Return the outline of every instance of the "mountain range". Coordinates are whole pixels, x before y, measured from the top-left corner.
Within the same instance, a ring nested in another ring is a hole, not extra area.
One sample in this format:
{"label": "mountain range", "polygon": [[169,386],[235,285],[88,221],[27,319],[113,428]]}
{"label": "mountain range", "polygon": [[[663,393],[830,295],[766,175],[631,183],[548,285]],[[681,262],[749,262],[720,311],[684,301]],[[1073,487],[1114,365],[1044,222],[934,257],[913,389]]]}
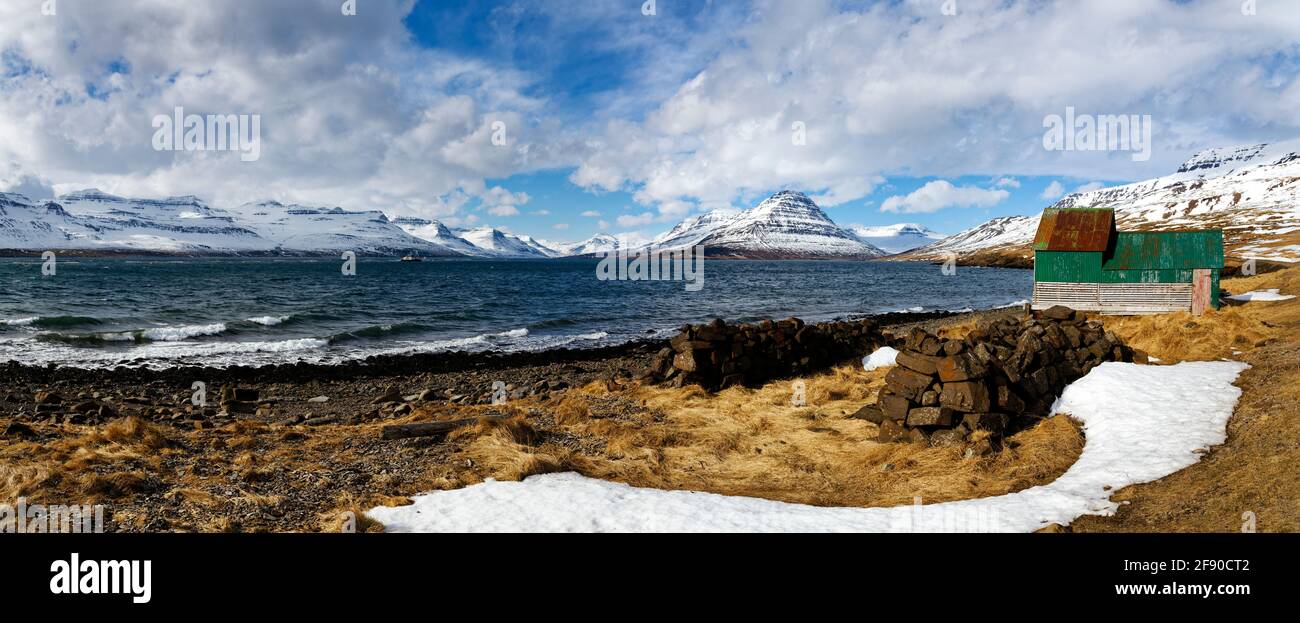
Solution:
{"label": "mountain range", "polygon": [[417,255],[429,257],[532,258],[587,256],[615,250],[674,249],[704,244],[708,256],[755,259],[832,258],[864,259],[883,256],[901,246],[922,244],[928,231],[908,224],[873,230],[863,237],[834,223],[807,195],[792,191],[780,191],[750,210],[710,212],[689,217],[647,243],[630,244],[606,233],[573,243],[551,242],[490,228],[453,229],[435,220],[412,217],[391,218],[379,211],[357,211],[264,201],[222,210],[191,196],[150,199],[125,198],[92,189],[65,194],[52,201],[36,202],[20,194],[0,193],[0,249],[15,251],[58,250],[189,254],[193,255],[250,254],[331,254],[346,251],[375,255]]}
{"label": "mountain range", "polygon": [[[357,211],[265,201],[225,209],[214,207],[193,196],[146,199],[124,198],[92,189],[65,194],[52,201],[35,202],[20,194],[0,192],[0,251],[65,250],[206,255],[235,254],[332,254],[350,250],[361,254],[496,258],[547,258],[587,256],[614,250],[673,249],[702,245],[711,257],[759,259],[841,259],[943,260],[955,253],[963,264],[1032,266],[1031,244],[1041,215],[999,217],[946,238],[919,225],[906,223],[877,227],[840,227],[804,193],[784,189],[745,211],[719,210],[690,216],[648,242],[634,243],[604,233],[572,243],[552,242],[491,228],[453,229],[438,221],[412,217],[390,218],[381,211]],[[1173,174],[1149,180],[1066,195],[1050,207],[1105,207],[1115,209],[1118,228],[1130,231],[1222,228],[1230,256],[1300,262],[1300,141],[1203,150],[1186,161]]]}
{"label": "mountain range", "polygon": [[[1228,256],[1286,262],[1300,261],[1300,140],[1277,143],[1203,150],[1189,158],[1173,174],[1149,180],[1066,195],[1051,208],[1114,208],[1117,227],[1122,231],[1149,231],[1223,229]],[[968,230],[889,259],[939,261],[956,254],[960,263],[976,265],[1031,266],[1032,258],[1031,245],[1042,215],[998,217]]]}

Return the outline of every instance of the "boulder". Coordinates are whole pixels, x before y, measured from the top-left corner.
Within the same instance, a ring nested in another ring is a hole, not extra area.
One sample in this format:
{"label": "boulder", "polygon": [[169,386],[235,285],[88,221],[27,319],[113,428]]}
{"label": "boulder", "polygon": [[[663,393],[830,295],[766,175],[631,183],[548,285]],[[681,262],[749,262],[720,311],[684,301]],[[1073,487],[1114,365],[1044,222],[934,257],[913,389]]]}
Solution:
{"label": "boulder", "polygon": [[886,394],[882,392],[878,399],[878,404],[885,419],[900,422],[905,420],[913,405],[908,399],[902,396],[894,394]]}
{"label": "boulder", "polygon": [[944,383],[940,398],[940,405],[957,411],[968,412],[986,412],[991,410],[992,401],[989,389],[985,383],[976,381],[959,381],[961,382]]}
{"label": "boulder", "polygon": [[913,371],[927,375],[934,375],[937,371],[938,358],[909,351],[900,351],[896,357],[895,361],[896,365],[905,367]]}
{"label": "boulder", "polygon": [[951,409],[943,407],[919,407],[909,410],[906,420],[907,427],[928,426],[937,426],[948,427],[954,425],[956,413]]}
{"label": "boulder", "polygon": [[921,395],[929,388],[933,381],[932,377],[897,365],[888,372],[885,379],[886,384],[896,393],[914,401],[919,401]]}
{"label": "boulder", "polygon": [[977,357],[971,354],[963,353],[938,359],[937,367],[939,377],[942,382],[964,381],[972,379],[982,378],[988,374],[988,366]]}

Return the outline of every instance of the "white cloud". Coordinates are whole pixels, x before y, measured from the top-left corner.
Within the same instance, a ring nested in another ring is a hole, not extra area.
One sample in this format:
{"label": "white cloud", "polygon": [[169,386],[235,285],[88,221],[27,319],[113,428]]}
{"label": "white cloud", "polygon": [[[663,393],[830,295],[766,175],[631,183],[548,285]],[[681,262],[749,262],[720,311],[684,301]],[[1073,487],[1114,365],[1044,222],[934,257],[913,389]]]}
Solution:
{"label": "white cloud", "polygon": [[610,224],[606,221],[602,219],[597,222],[597,228],[602,231],[608,229]]}
{"label": "white cloud", "polygon": [[54,198],[55,192],[52,186],[48,181],[30,173],[23,171],[21,167],[15,163],[5,164],[0,161],[0,192],[9,192],[23,195],[33,200],[39,201]]}
{"label": "white cloud", "polygon": [[592,218],[598,218],[602,216],[600,212],[595,210],[588,210],[581,213],[581,216]]}
{"label": "white cloud", "polygon": [[637,215],[620,215],[616,220],[619,226],[629,228],[647,225],[655,222],[656,218],[655,214],[647,211]]}
{"label": "white cloud", "polygon": [[934,180],[905,196],[891,196],[884,201],[881,207],[881,212],[929,213],[952,207],[964,208],[969,207],[990,207],[999,203],[1009,197],[1009,192],[1001,189],[985,189],[969,186],[956,186],[945,180]]}
{"label": "white cloud", "polygon": [[532,212],[533,215],[542,216],[548,216],[552,213],[546,209],[541,209]]}
{"label": "white cloud", "polygon": [[1010,177],[1001,177],[995,181],[993,185],[1000,188],[1019,188],[1021,185],[1017,179]]}
{"label": "white cloud", "polygon": [[[763,193],[785,187],[804,190],[829,207],[868,195],[886,173],[955,178],[967,175],[1008,176],[1022,176],[1057,175],[1098,179],[1141,179],[1166,173],[1198,148],[1300,135],[1300,118],[1286,117],[1278,97],[1300,102],[1300,83],[1294,73],[1267,70],[1258,59],[1287,54],[1300,31],[1300,11],[1253,21],[1216,2],[1134,1],[1117,11],[1112,2],[1004,2],[996,0],[962,0],[960,20],[942,16],[931,1],[871,4],[845,11],[841,2],[759,0],[753,13],[730,34],[736,44],[717,52],[640,122],[617,119],[606,122],[570,181],[593,190],[631,189],[642,206],[655,207],[667,202],[746,202]],[[1153,157],[1143,164],[1102,152],[1047,151],[1042,148],[1043,116],[1062,113],[1067,105],[1092,114],[1151,114],[1155,122]],[[1213,107],[1196,98],[1169,94],[1221,93]],[[1140,33],[1119,46],[1105,44],[1117,33]],[[807,132],[805,145],[791,139],[797,123]],[[1221,110],[1234,110],[1233,120],[1225,122]]]}
{"label": "white cloud", "polygon": [[496,216],[511,216],[519,214],[519,210],[513,205],[506,204],[504,205],[492,206],[487,209],[488,213]]}
{"label": "white cloud", "polygon": [[1073,190],[1074,193],[1085,193],[1105,187],[1105,183],[1094,181],[1081,185]]}
{"label": "white cloud", "polygon": [[558,223],[553,225],[553,228],[557,230],[566,230],[570,228],[570,225],[566,223]]}
{"label": "white cloud", "polygon": [[1044,190],[1039,196],[1040,199],[1051,201],[1055,201],[1064,195],[1064,187],[1059,181],[1053,180]]}
{"label": "white cloud", "polygon": [[[330,0],[165,3],[154,0],[60,3],[57,19],[40,15],[31,2],[0,2],[0,163],[18,163],[26,178],[0,175],[6,185],[42,192],[90,187],[139,197],[194,193],[221,206],[266,198],[472,221],[471,207],[507,212],[527,203],[495,196],[484,181],[574,166],[570,181],[592,191],[632,191],[637,221],[669,222],[707,206],[748,205],[777,188],[803,189],[827,208],[858,200],[879,189],[887,175],[962,177],[1058,176],[1064,179],[1142,179],[1168,172],[1195,149],[1300,136],[1300,79],[1291,68],[1300,27],[1300,11],[1277,11],[1253,20],[1218,2],[1100,1],[1044,3],[962,0],[960,20],[943,17],[930,0],[891,3],[755,0],[750,4],[717,3],[688,27],[683,20],[645,19],[618,3],[575,3],[562,20],[523,20],[552,7],[521,0],[495,18],[521,17],[498,31],[508,44],[545,46],[566,36],[605,50],[636,50],[640,65],[618,68],[629,87],[588,99],[549,100],[546,78],[496,61],[418,47],[403,23],[415,0],[367,3],[358,16],[344,19]],[[236,154],[156,152],[150,146],[152,116],[180,105],[193,112],[261,114],[263,127],[262,159],[242,164]],[[1140,164],[1102,152],[1047,152],[1041,146],[1043,116],[1062,113],[1067,105],[1084,114],[1151,114],[1155,122],[1153,156]],[[492,121],[506,123],[508,143],[493,145]],[[1114,46],[1115,33],[1139,33]],[[1214,102],[1189,94],[1215,93]]]}

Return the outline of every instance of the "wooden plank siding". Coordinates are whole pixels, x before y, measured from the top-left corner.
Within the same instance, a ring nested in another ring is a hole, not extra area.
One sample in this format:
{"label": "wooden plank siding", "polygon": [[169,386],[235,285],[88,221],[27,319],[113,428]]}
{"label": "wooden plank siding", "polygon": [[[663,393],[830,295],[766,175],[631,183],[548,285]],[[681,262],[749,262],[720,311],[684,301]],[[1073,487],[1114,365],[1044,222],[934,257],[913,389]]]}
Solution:
{"label": "wooden plank siding", "polygon": [[1192,310],[1193,287],[1191,283],[1132,283],[1036,282],[1034,286],[1032,308],[1038,310],[1045,309],[1054,305],[1060,305],[1083,311],[1094,311],[1106,314],[1145,314]]}

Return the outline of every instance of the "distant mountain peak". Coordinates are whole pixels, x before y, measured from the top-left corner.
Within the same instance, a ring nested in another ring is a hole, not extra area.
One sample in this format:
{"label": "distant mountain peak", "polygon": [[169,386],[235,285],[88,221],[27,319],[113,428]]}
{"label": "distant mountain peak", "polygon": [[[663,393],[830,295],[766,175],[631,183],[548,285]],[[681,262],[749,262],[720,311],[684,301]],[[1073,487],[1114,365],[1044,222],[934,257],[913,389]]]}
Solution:
{"label": "distant mountain peak", "polygon": [[886,255],[885,251],[859,239],[851,232],[835,224],[815,202],[804,193],[792,190],[782,190],[765,199],[753,208],[736,214],[712,212],[685,220],[666,234],[656,238],[652,246],[663,248],[704,245],[706,254],[729,257],[765,259],[828,258],[866,258]]}

